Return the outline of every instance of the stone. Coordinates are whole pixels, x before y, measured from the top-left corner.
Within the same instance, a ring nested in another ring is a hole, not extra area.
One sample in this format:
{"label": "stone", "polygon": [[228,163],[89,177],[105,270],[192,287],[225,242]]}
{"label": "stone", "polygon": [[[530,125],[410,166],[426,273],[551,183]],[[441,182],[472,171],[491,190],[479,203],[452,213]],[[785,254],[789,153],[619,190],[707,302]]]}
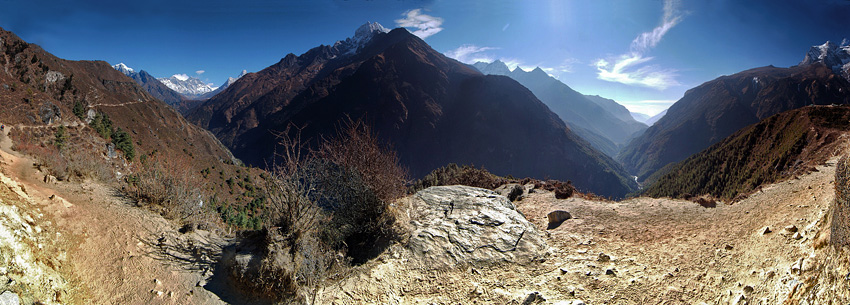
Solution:
{"label": "stone", "polygon": [[744,294],[748,295],[753,293],[754,292],[754,288],[752,286],[748,285],[747,285],[743,287],[743,290]]}
{"label": "stone", "polygon": [[761,235],[765,235],[772,232],[769,227],[770,226],[766,226],[759,231]]}
{"label": "stone", "polygon": [[799,240],[803,238],[803,236],[799,233],[801,232],[795,232],[793,236],[792,235],[792,239]]}
{"label": "stone", "polygon": [[22,302],[20,302],[20,297],[16,294],[10,291],[6,291],[1,294],[0,295],[0,305],[18,305]]}
{"label": "stone", "polygon": [[109,143],[106,145],[107,151],[107,157],[108,157],[112,159],[119,157],[115,149],[115,144],[111,143]]}
{"label": "stone", "polygon": [[609,268],[608,270],[607,268],[605,274],[607,275],[611,275],[616,276],[615,270]]}
{"label": "stone", "polygon": [[791,225],[784,227],[784,231],[790,233],[794,233],[798,231],[798,228],[794,225]]}
{"label": "stone", "polygon": [[733,246],[727,244],[724,248],[728,251],[733,249]]}
{"label": "stone", "polygon": [[732,304],[736,304],[743,305],[747,304],[747,300],[745,296],[743,294],[739,294],[733,301]]}
{"label": "stone", "polygon": [[61,118],[61,112],[60,108],[56,105],[50,102],[44,102],[39,109],[39,114],[43,124],[49,125],[60,120]]}
{"label": "stone", "polygon": [[801,258],[800,260],[796,262],[790,267],[791,271],[792,274],[796,273],[799,274],[801,269],[802,269],[803,259]]}
{"label": "stone", "polygon": [[525,300],[520,304],[525,305],[537,304],[545,302],[547,300],[538,292],[531,292],[525,299]]}
{"label": "stone", "polygon": [[518,184],[512,184],[506,184],[499,187],[495,189],[495,192],[507,198],[511,201],[518,201],[523,194],[524,190],[522,186]]}
{"label": "stone", "polygon": [[604,253],[599,253],[597,260],[600,262],[607,262],[611,260],[610,256]]}
{"label": "stone", "polygon": [[570,213],[566,211],[560,210],[556,210],[547,214],[548,221],[548,225],[547,229],[552,229],[557,227],[566,220],[573,218]]}
{"label": "stone", "polygon": [[490,190],[458,185],[452,186],[434,186],[418,192],[410,197],[412,233],[408,245],[414,254],[422,258],[427,265],[436,268],[449,268],[463,264],[482,265],[505,262],[518,263],[531,262],[544,254],[547,248],[545,241],[540,231],[522,215],[508,199]]}
{"label": "stone", "polygon": [[86,116],[85,120],[86,124],[89,124],[95,119],[96,115],[96,111],[93,109],[88,109],[87,113],[86,111]]}
{"label": "stone", "polygon": [[45,175],[43,179],[44,183],[53,184],[54,184],[57,182],[57,178],[55,176],[51,175]]}

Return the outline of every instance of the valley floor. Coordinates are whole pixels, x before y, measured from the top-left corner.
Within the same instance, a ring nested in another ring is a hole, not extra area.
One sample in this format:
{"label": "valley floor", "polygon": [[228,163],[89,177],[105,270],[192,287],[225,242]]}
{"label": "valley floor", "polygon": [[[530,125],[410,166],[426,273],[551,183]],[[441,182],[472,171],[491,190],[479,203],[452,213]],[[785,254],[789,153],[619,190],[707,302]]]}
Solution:
{"label": "valley floor", "polygon": [[[519,210],[544,233],[549,249],[540,260],[525,265],[505,264],[487,267],[435,270],[422,264],[404,246],[396,245],[376,259],[356,268],[349,276],[322,289],[318,297],[321,304],[462,304],[521,303],[535,291],[548,303],[582,301],[588,304],[745,304],[813,304],[850,302],[850,254],[826,245],[836,157],[811,174],[768,186],[742,201],[731,205],[720,203],[714,208],[705,208],[689,201],[639,198],[618,202],[604,202],[573,198],[558,200],[549,192],[532,193],[516,203]],[[7,137],[0,136],[0,235],[0,262],[9,264],[0,269],[0,282],[7,280],[0,288],[17,293],[25,302],[88,304],[212,304],[238,301],[208,291],[213,258],[226,241],[207,231],[179,234],[174,226],[157,214],[135,207],[120,197],[116,191],[96,183],[46,183],[30,160],[11,151]],[[547,231],[546,214],[554,210],[567,210],[575,217]],[[176,249],[191,244],[191,251]]]}

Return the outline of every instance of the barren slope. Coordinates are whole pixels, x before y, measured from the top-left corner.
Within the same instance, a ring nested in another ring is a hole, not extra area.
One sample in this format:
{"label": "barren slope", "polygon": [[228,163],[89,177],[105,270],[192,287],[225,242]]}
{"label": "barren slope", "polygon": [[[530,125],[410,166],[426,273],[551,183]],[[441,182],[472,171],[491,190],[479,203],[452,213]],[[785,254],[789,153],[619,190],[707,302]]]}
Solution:
{"label": "barren slope", "polygon": [[[350,304],[372,303],[437,304],[464,303],[522,303],[531,292],[538,292],[549,303],[579,299],[589,304],[732,304],[741,296],[751,304],[795,304],[808,297],[808,303],[845,303],[850,299],[845,276],[848,270],[846,251],[838,253],[830,247],[822,247],[828,230],[828,207],[834,196],[833,184],[834,164],[837,159],[833,158],[817,171],[793,180],[771,185],[734,205],[719,204],[716,208],[705,208],[688,201],[642,198],[618,202],[601,202],[575,198],[556,200],[552,193],[534,193],[518,203],[518,209],[541,228],[546,227],[546,213],[558,209],[568,210],[575,217],[548,232],[549,255],[541,261],[525,265],[506,265],[489,268],[461,268],[457,270],[434,271],[416,262],[414,257],[402,247],[396,247],[339,285],[327,289],[323,295],[325,303]],[[800,239],[796,239],[782,228],[792,225],[799,229]],[[600,261],[600,252],[611,257],[610,261]],[[761,234],[766,225],[772,233]]]}

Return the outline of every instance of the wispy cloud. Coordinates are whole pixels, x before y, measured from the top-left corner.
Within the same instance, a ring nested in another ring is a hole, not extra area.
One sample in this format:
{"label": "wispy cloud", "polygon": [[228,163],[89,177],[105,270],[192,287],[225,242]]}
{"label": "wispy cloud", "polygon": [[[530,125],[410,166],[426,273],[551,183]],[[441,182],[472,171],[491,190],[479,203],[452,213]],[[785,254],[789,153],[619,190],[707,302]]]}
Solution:
{"label": "wispy cloud", "polygon": [[645,56],[647,52],[654,48],[662,39],[665,34],[682,20],[682,16],[678,8],[679,4],[678,0],[664,0],[663,17],[660,25],[656,27],[651,31],[642,33],[631,42],[629,53],[621,55],[615,58],[613,63],[603,59],[596,60],[595,65],[598,70],[598,79],[630,85],[643,86],[663,90],[680,84],[674,79],[678,76],[675,69],[664,69],[654,65],[647,65],[654,57]]}
{"label": "wispy cloud", "polygon": [[202,75],[201,74],[205,73],[205,70],[198,70],[194,72],[198,75]]}
{"label": "wispy cloud", "polygon": [[507,30],[509,28],[510,24],[511,23],[508,23],[504,25],[502,29],[503,32]]}
{"label": "wispy cloud", "polygon": [[471,44],[464,44],[456,49],[445,52],[445,55],[449,57],[457,60],[464,63],[470,64],[481,61],[484,62],[491,62],[495,60],[495,57],[487,53],[487,51],[499,49],[494,47],[486,47],[478,46]]}
{"label": "wispy cloud", "polygon": [[402,14],[404,18],[395,20],[397,26],[417,29],[411,33],[423,39],[424,39],[433,35],[443,30],[442,26],[443,20],[442,18],[428,15],[422,13],[422,9],[413,9]]}

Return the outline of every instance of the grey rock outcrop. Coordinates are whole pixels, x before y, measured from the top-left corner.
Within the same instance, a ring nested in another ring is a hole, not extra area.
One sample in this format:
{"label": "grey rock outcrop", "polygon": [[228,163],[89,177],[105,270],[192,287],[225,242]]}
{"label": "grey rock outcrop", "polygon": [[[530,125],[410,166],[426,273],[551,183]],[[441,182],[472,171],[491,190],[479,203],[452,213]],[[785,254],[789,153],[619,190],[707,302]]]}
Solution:
{"label": "grey rock outcrop", "polygon": [[12,292],[8,291],[6,291],[1,294],[0,295],[0,305],[19,305],[20,303],[20,297],[16,294]]}
{"label": "grey rock outcrop", "polygon": [[49,125],[60,120],[61,118],[61,111],[58,106],[50,102],[45,102],[40,106],[39,111],[40,116],[43,123]]}
{"label": "grey rock outcrop", "polygon": [[431,267],[442,268],[465,264],[482,265],[507,262],[522,263],[530,261],[545,253],[546,245],[539,230],[523,216],[507,198],[489,190],[465,186],[433,186],[411,196],[411,225],[413,229],[409,244],[410,249]]}

